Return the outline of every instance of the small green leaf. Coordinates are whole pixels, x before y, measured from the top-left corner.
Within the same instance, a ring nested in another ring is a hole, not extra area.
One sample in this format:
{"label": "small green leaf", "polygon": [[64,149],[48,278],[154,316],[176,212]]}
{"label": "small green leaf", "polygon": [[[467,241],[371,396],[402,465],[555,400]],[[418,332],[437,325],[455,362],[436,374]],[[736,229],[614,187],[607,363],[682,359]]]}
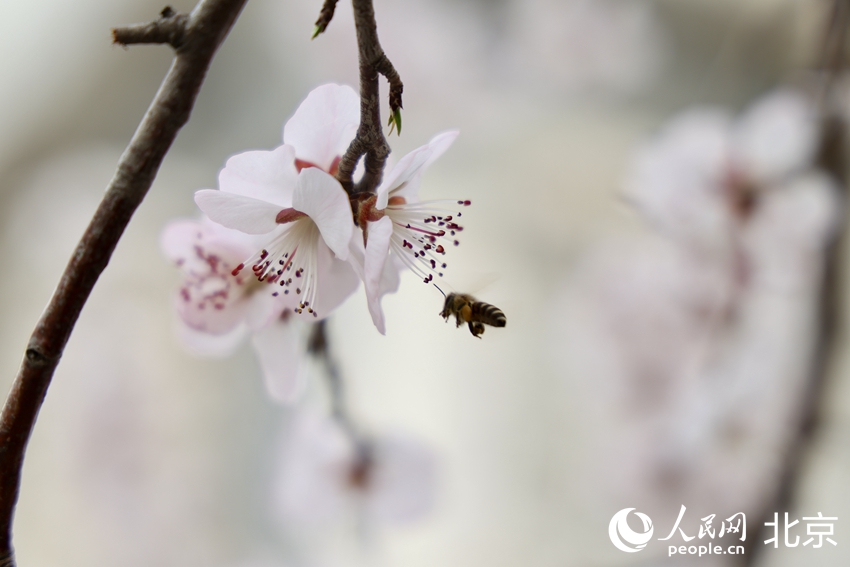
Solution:
{"label": "small green leaf", "polygon": [[324,32],[325,28],[325,27],[318,25],[317,24],[314,28],[311,38],[311,40],[316,38],[319,35]]}
{"label": "small green leaf", "polygon": [[402,122],[401,117],[401,109],[397,107],[392,113],[388,120],[388,124],[390,127],[389,134],[393,134],[392,133],[394,127],[399,137],[400,135]]}

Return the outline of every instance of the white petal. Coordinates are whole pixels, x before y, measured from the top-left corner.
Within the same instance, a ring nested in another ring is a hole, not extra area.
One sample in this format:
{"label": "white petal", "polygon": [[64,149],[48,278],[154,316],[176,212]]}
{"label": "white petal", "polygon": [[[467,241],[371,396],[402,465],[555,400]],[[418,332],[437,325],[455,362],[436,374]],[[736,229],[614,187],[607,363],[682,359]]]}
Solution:
{"label": "white petal", "polygon": [[263,373],[264,381],[267,391],[273,400],[285,404],[293,403],[304,390],[303,374],[299,372],[300,360],[302,355],[297,335],[294,331],[294,325],[299,324],[292,321],[284,321],[279,319],[263,329],[254,332],[251,340]]}
{"label": "white petal", "polygon": [[360,119],[360,104],[359,97],[351,87],[332,84],[326,84],[311,91],[284,127],[283,138],[284,143],[295,147],[297,158],[308,162],[328,172],[335,158],[342,155],[353,138]]}
{"label": "white petal", "polygon": [[279,205],[241,195],[214,190],[206,189],[195,192],[195,201],[199,208],[214,221],[228,228],[235,229],[248,234],[265,234],[277,228],[276,217],[281,209]]}
{"label": "white petal", "polygon": [[380,333],[385,335],[385,323],[380,301],[380,289],[384,271],[388,259],[389,247],[393,229],[392,220],[386,216],[377,221],[368,223],[368,239],[365,252],[364,273],[364,282],[369,309],[373,322]]}
{"label": "white petal", "polygon": [[[428,160],[430,153],[428,146],[422,146],[404,156],[395,166],[384,179],[377,190],[377,197],[376,208],[381,210],[387,206],[388,198],[391,191],[395,194],[408,187],[407,186],[415,176],[421,176],[424,171],[423,166]],[[415,188],[418,189],[418,183]]]}
{"label": "white petal", "polygon": [[426,168],[432,164],[437,159],[452,145],[459,134],[459,131],[454,130],[439,134],[432,138],[428,145],[431,151],[430,157],[429,158],[425,165]]}
{"label": "white petal", "polygon": [[351,442],[335,422],[324,416],[312,411],[300,411],[295,416],[286,431],[286,442],[282,449],[274,491],[275,512],[284,525],[319,525],[339,517],[346,510],[346,506],[350,501],[344,475],[354,456]]}
{"label": "white petal", "polygon": [[795,178],[782,186],[777,187],[763,196],[745,235],[748,249],[758,283],[772,289],[786,291],[810,288],[820,281],[824,247],[831,241],[840,225],[843,202],[840,192],[834,180],[823,173],[814,172]]}
{"label": "white petal", "polygon": [[300,173],[293,200],[293,207],[309,216],[318,227],[326,244],[341,261],[347,259],[349,242],[354,228],[352,214],[347,194],[336,179],[318,168],[306,168]]}
{"label": "white petal", "polygon": [[437,461],[432,452],[419,441],[410,437],[397,434],[392,434],[379,439],[375,446],[375,475],[369,496],[369,510],[377,519],[389,522],[400,523],[416,520],[429,512],[434,503],[437,486]]}
{"label": "white petal", "polygon": [[422,176],[427,168],[450,147],[458,135],[458,131],[450,131],[436,136],[426,145],[414,150],[402,158],[384,179],[377,191],[378,199],[375,207],[380,210],[386,208],[389,194],[406,198],[409,202],[418,200],[418,191]]}
{"label": "white petal", "polygon": [[297,177],[295,165],[295,151],[292,146],[284,145],[272,151],[249,151],[229,158],[224,169],[219,173],[219,187],[222,191],[250,197],[278,205],[282,208],[290,207]]}
{"label": "white petal", "polygon": [[329,315],[359,287],[361,279],[348,261],[343,261],[336,258],[324,244],[319,247],[318,256],[318,288],[315,303],[315,309],[318,314],[318,321]]}
{"label": "white petal", "polygon": [[277,291],[277,286],[273,284],[260,284],[263,286],[260,290],[253,291],[247,300],[248,304],[246,309],[245,320],[250,330],[255,331],[265,328],[279,318],[282,312],[288,308],[287,304],[279,297],[272,296],[272,292]]}
{"label": "white petal", "polygon": [[817,126],[815,108],[804,96],[787,89],[777,91],[760,100],[740,118],[734,133],[735,157],[744,173],[757,182],[768,183],[810,164],[813,158],[817,143]]}
{"label": "white petal", "polygon": [[179,321],[177,327],[177,333],[180,340],[186,349],[194,355],[221,358],[229,356],[239,347],[247,334],[247,327],[243,325],[238,325],[229,332],[222,334],[212,334],[199,331]]}
{"label": "white petal", "polygon": [[728,143],[730,120],[725,113],[708,110],[687,112],[673,120],[656,138],[640,148],[627,172],[625,183],[625,196],[655,225],[670,236],[712,245],[717,244],[727,232],[730,215],[723,190],[727,169]]}

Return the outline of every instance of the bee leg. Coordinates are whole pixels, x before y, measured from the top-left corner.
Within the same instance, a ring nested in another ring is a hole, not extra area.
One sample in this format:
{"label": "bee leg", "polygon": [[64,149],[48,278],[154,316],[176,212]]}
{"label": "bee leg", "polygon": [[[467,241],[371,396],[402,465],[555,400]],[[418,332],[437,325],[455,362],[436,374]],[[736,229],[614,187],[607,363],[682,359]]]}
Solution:
{"label": "bee leg", "polygon": [[480,339],[483,338],[480,336],[484,334],[485,328],[483,324],[479,322],[474,322],[470,321],[468,324],[469,329],[472,335]]}

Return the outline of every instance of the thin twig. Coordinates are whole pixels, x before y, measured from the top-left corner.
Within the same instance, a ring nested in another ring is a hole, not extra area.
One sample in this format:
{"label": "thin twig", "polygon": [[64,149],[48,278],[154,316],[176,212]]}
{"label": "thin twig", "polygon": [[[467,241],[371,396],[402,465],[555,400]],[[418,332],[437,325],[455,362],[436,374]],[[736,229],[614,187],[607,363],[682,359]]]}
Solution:
{"label": "thin twig", "polygon": [[336,362],[331,354],[327,335],[326,320],[313,324],[308,343],[308,352],[323,363],[328,384],[331,407],[331,412],[334,418],[351,438],[355,444],[360,444],[361,435],[357,427],[355,426],[349,411],[344,388],[344,384]]}
{"label": "thin twig", "polygon": [[161,13],[158,19],[146,24],[138,24],[112,29],[113,42],[123,46],[134,44],[169,44],[176,50],[183,44],[188,15],[174,12],[170,7],[166,7]]}
{"label": "thin twig", "polygon": [[326,325],[326,319],[314,324],[308,342],[308,352],[323,363],[328,384],[332,416],[346,434],[353,446],[354,452],[354,459],[350,475],[350,481],[357,486],[363,486],[367,484],[374,460],[374,452],[373,441],[357,427],[351,415],[346,398],[343,380],[335,360],[331,354],[329,344]]}
{"label": "thin twig", "polygon": [[331,21],[333,17],[338,0],[325,0],[319,16],[316,22],[312,38],[315,39],[320,34],[324,32]]}
{"label": "thin twig", "polygon": [[841,208],[840,225],[827,245],[824,255],[824,268],[818,301],[818,324],[809,377],[800,403],[796,429],[784,456],[778,484],[773,497],[765,506],[755,524],[755,532],[748,543],[744,564],[753,565],[759,562],[760,552],[764,547],[765,521],[776,512],[789,510],[794,504],[807,454],[819,429],[827,378],[840,351],[838,341],[843,303],[842,297],[841,262],[847,225],[848,171],[846,160],[847,140],[847,125],[844,119],[827,106],[836,75],[842,71],[847,32],[850,27],[850,0],[835,0],[827,29],[821,59],[824,74],[821,95],[822,126],[817,165],[834,178],[841,192]]}
{"label": "thin twig", "polygon": [[[337,178],[349,194],[374,191],[380,182],[386,160],[391,150],[383,134],[380,114],[379,75],[383,75],[390,81],[390,109],[392,117],[397,119],[397,127],[401,125],[400,116],[403,86],[399,76],[386,56],[378,40],[377,29],[372,0],[353,0],[354,17],[358,43],[360,74],[361,118],[357,134],[340,161]],[[355,188],[352,177],[355,168],[360,158],[364,157],[365,173]]]}
{"label": "thin twig", "polygon": [[[181,17],[167,11],[149,29],[156,29],[159,22],[167,21],[167,27],[182,25],[184,29],[167,37],[182,37],[171,67],[150,107],[119,162],[115,173],[100,204],[69,262],[50,301],[30,338],[21,367],[0,416],[0,564],[12,566],[14,561],[11,537],[12,518],[19,491],[21,468],[27,443],[50,382],[68,339],[84,305],[130,219],[149,189],[164,157],[181,127],[186,123],[212,58],[232,26],[247,0],[201,0],[190,15]],[[131,37],[140,37],[138,25],[114,30],[114,37],[121,37],[132,43]],[[171,43],[171,39],[161,36],[162,42]],[[146,36],[151,40],[156,34],[152,32]]]}

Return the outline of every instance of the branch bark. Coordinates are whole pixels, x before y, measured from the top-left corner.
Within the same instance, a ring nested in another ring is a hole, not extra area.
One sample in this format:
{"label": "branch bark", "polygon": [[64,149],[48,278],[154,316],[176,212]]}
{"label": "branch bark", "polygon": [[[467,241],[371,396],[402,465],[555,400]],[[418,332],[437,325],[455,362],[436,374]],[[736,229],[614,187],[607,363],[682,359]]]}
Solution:
{"label": "branch bark", "polygon": [[[382,124],[380,114],[379,75],[383,75],[390,83],[390,106],[391,118],[400,132],[403,84],[398,74],[384,52],[379,42],[372,0],[353,0],[354,17],[358,43],[360,80],[361,118],[357,134],[340,161],[337,178],[350,195],[361,192],[373,192],[380,183],[383,171],[390,149],[382,130]],[[352,176],[359,159],[364,156],[365,174],[355,188]]]}
{"label": "branch bark", "polygon": [[144,43],[167,43],[175,47],[175,59],[151,105],[118,163],[117,169],[93,218],[73,253],[52,297],[30,338],[20,369],[0,416],[0,566],[10,567],[15,565],[11,531],[13,516],[19,492],[21,469],[27,444],[50,382],[68,339],[83,307],[129,221],[149,189],[164,157],[180,129],[187,121],[213,56],[231,28],[247,0],[201,0],[189,15],[177,14],[167,7],[158,19],[150,24],[113,29],[113,37],[119,44]]}

